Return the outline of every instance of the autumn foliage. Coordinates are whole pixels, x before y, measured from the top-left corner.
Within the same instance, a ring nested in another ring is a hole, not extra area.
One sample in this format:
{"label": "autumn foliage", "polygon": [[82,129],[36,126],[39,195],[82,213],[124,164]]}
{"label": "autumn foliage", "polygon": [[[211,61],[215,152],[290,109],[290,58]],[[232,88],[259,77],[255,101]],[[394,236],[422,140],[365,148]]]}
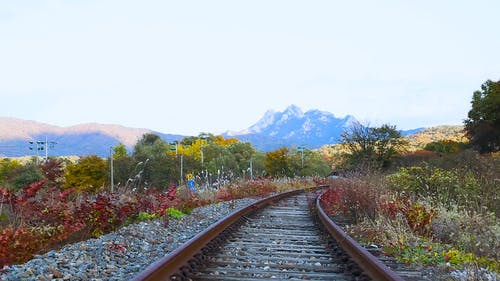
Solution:
{"label": "autumn foliage", "polygon": [[4,226],[1,231],[0,244],[0,266],[8,264],[23,262],[29,259],[36,253],[42,252],[69,242],[96,237],[116,229],[126,223],[133,222],[139,213],[144,212],[155,214],[159,217],[165,215],[168,208],[180,206],[180,199],[169,198],[168,194],[152,189],[145,193],[130,193],[120,194],[103,191],[96,194],[88,192],[78,192],[74,189],[63,190],[55,186],[47,186],[46,181],[42,181],[31,184],[16,194],[4,188],[0,188],[0,210],[4,218],[2,222]]}
{"label": "autumn foliage", "polygon": [[[162,218],[166,220],[180,217],[181,212],[189,212],[194,208],[215,202],[236,199],[251,196],[263,196],[290,187],[298,187],[290,183],[285,186],[275,183],[270,180],[263,179],[246,182],[233,183],[214,191],[214,195],[210,199],[187,193],[185,189],[179,190],[172,186],[164,192],[154,188],[147,189],[143,192],[123,191],[118,192],[83,190],[78,190],[74,188],[64,189],[51,184],[46,180],[33,183],[16,193],[0,186],[0,211],[2,228],[0,232],[0,267],[7,265],[25,262],[32,258],[34,254],[41,253],[62,246],[67,243],[100,236],[116,229],[125,224],[132,223],[142,219]],[[307,184],[300,181],[300,186]]]}

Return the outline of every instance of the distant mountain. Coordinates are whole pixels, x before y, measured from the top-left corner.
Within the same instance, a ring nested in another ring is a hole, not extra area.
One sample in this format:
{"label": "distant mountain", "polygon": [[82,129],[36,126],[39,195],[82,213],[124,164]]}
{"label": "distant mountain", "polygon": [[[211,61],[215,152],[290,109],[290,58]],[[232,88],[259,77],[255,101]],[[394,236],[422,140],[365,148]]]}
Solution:
{"label": "distant mountain", "polygon": [[272,111],[274,110],[267,111],[263,117],[258,122],[247,129],[239,132],[228,132],[224,134],[225,136],[238,138],[238,140],[251,142],[257,148],[266,151],[273,150],[283,146],[304,146],[310,149],[318,148],[325,144],[337,143],[340,138],[340,134],[356,120],[354,117],[349,115],[342,118],[335,117],[332,113],[316,110],[310,110],[304,113],[297,105],[291,105],[282,112]]}
{"label": "distant mountain", "polygon": [[[146,129],[130,128],[118,125],[111,125],[92,123],[76,125],[77,126],[63,127],[55,126],[33,121],[13,118],[0,117],[0,156],[14,157],[39,154],[41,157],[45,155],[45,145],[41,144],[37,146],[36,141],[47,142],[48,154],[51,156],[60,156],[75,155],[82,156],[94,154],[103,157],[109,156],[109,148],[122,142],[130,151],[137,141],[146,133],[154,133],[159,135],[164,139],[169,141],[182,139],[184,137],[179,135],[163,134]],[[34,141],[34,144],[30,144],[29,141]]]}
{"label": "distant mountain", "polygon": [[[36,143],[30,145],[30,141],[48,141],[49,156],[67,156],[71,155],[84,156],[94,154],[103,157],[108,156],[110,147],[115,146],[121,142],[131,151],[136,142],[146,133],[153,133],[158,135],[167,142],[184,139],[183,135],[166,134],[146,129],[136,128],[130,128],[118,125],[114,125],[91,123],[67,127],[60,127],[32,121],[13,118],[0,117],[0,156],[13,157],[32,155],[45,155],[45,150],[37,151]],[[245,130],[238,132],[227,132],[222,135],[226,137],[233,137],[243,141],[252,143],[255,148],[265,151],[270,151],[282,147],[303,146],[309,149],[315,149],[327,144],[334,144],[339,142],[341,133],[357,119],[350,115],[339,118],[328,112],[316,110],[311,110],[304,112],[297,106],[291,105],[282,112],[270,110],[256,123]],[[422,130],[422,128],[402,132],[403,135],[413,134]]]}

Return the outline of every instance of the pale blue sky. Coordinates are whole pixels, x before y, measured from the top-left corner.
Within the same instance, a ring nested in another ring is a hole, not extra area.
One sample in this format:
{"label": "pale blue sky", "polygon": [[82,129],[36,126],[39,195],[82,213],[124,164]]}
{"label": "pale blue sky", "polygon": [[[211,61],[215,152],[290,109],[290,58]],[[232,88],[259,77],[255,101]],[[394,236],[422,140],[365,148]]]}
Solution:
{"label": "pale blue sky", "polygon": [[196,134],[203,132],[219,133],[226,130],[241,130],[253,125],[268,109],[283,110],[290,104],[296,104],[304,110],[317,109],[331,112],[340,118],[349,113],[362,121],[373,124],[390,123],[402,129],[445,124],[461,124],[469,109],[472,94],[487,79],[500,80],[500,0],[451,0],[281,1],[170,1],[42,0],[22,1],[0,0],[0,116],[15,117],[65,126],[90,122],[107,123],[152,129],[167,133]]}

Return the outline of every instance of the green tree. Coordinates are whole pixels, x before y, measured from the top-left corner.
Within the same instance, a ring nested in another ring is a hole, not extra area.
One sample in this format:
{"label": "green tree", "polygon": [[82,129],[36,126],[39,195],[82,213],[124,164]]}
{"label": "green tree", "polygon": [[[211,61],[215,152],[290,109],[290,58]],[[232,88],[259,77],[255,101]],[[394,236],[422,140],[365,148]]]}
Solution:
{"label": "green tree", "polygon": [[326,159],[322,157],[322,156],[318,151],[304,150],[304,164],[301,168],[300,176],[313,176],[324,177],[328,176],[331,172],[331,167]]}
{"label": "green tree", "polygon": [[118,145],[113,148],[113,159],[117,159],[119,158],[128,156],[128,153],[126,147],[123,143],[119,143]]}
{"label": "green tree", "polygon": [[288,167],[290,171],[290,175],[303,177],[314,176],[324,177],[331,173],[331,168],[326,159],[323,158],[320,153],[315,151],[304,148],[298,147],[300,148],[292,148],[288,151],[290,152],[287,158],[288,163]]}
{"label": "green tree", "polygon": [[40,181],[43,177],[42,172],[40,168],[36,163],[36,161],[31,161],[26,164],[17,168],[18,171],[12,181],[12,186],[14,190],[19,190],[27,186],[32,183]]}
{"label": "green tree", "polygon": [[264,163],[267,174],[272,175],[270,176],[276,177],[293,176],[290,169],[289,164],[288,157],[289,151],[286,147],[282,147],[282,148],[266,153],[266,157]]}
{"label": "green tree", "polygon": [[470,138],[470,143],[475,149],[481,153],[495,152],[500,150],[500,80],[495,82],[488,80],[481,86],[481,90],[475,91],[471,102],[472,106],[471,110],[468,113],[468,117],[464,122],[466,135]]}
{"label": "green tree", "polygon": [[255,150],[252,145],[248,142],[237,142],[229,145],[228,150],[233,155],[237,166],[234,172],[238,176],[249,174],[250,161],[255,154]]}
{"label": "green tree", "polygon": [[134,178],[133,172],[134,166],[134,162],[133,158],[129,155],[126,147],[123,143],[119,143],[117,146],[113,147],[113,155],[112,153],[113,161],[113,172],[114,184],[119,187],[119,186],[123,186],[127,184],[129,180]]}
{"label": "green tree", "polygon": [[27,186],[32,183],[40,181],[44,177],[40,168],[37,164],[35,158],[23,165],[18,160],[12,160],[5,158],[0,161],[0,186],[3,186],[12,191],[17,191]]}
{"label": "green tree", "polygon": [[90,156],[81,158],[77,163],[69,165],[66,170],[65,177],[66,181],[62,187],[65,188],[75,188],[78,190],[84,190],[88,191],[95,192],[104,187],[107,181],[108,177],[108,166],[107,162],[103,159],[95,155]]}
{"label": "green tree", "polygon": [[455,153],[460,151],[464,148],[466,144],[461,142],[457,142],[452,140],[438,140],[440,141],[436,141],[428,143],[424,146],[424,150],[447,154],[451,153]]}
{"label": "green tree", "polygon": [[392,160],[394,156],[398,155],[406,149],[408,142],[403,138],[401,134],[396,128],[396,126],[385,124],[380,127],[371,128],[374,139],[375,148],[375,152],[376,162],[380,164],[382,168],[386,168],[390,165]]}
{"label": "green tree", "polygon": [[[254,177],[258,177],[263,176],[266,174],[265,161],[266,157],[266,153],[265,153],[261,151],[255,151],[254,155],[251,157],[252,167],[252,173]],[[250,170],[250,165],[249,168]]]}
{"label": "green tree", "polygon": [[134,173],[135,163],[134,159],[131,156],[127,155],[119,157],[115,157],[113,160],[113,170],[114,182],[116,186],[122,186],[126,185],[129,181],[129,179],[133,179],[135,175]]}
{"label": "green tree", "polygon": [[145,187],[150,186],[160,188],[160,189],[168,187],[168,184],[176,178],[176,162],[174,157],[169,156],[169,144],[161,139],[158,135],[152,134],[145,134],[134,147],[133,158],[136,161],[138,168],[133,170],[138,173],[134,177],[136,186]]}
{"label": "green tree", "polygon": [[4,186],[8,188],[9,184],[16,175],[16,174],[19,170],[19,167],[23,166],[16,160],[12,160],[8,158],[3,158],[5,159],[0,160],[0,186]]}
{"label": "green tree", "polygon": [[395,126],[385,124],[380,127],[369,127],[357,122],[341,134],[341,144],[345,146],[348,151],[346,155],[348,168],[356,168],[364,170],[369,169],[374,169],[387,168],[390,164],[393,157],[404,151],[407,143],[402,137],[399,131],[397,131]]}
{"label": "green tree", "polygon": [[231,176],[235,176],[236,173],[238,173],[238,166],[234,155],[226,148],[220,146],[220,151],[218,155],[210,160],[205,166],[208,170],[211,173],[215,176],[222,176],[226,177]]}

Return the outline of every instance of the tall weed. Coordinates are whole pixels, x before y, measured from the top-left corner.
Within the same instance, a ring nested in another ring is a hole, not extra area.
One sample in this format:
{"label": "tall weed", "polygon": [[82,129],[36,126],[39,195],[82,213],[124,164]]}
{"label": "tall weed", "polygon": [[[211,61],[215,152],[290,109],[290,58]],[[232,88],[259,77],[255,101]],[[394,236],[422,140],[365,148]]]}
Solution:
{"label": "tall weed", "polygon": [[432,221],[431,226],[436,240],[445,243],[452,243],[457,246],[460,250],[491,258],[500,259],[500,223],[493,213],[479,213],[456,208],[448,208],[441,206],[437,208],[439,215]]}

